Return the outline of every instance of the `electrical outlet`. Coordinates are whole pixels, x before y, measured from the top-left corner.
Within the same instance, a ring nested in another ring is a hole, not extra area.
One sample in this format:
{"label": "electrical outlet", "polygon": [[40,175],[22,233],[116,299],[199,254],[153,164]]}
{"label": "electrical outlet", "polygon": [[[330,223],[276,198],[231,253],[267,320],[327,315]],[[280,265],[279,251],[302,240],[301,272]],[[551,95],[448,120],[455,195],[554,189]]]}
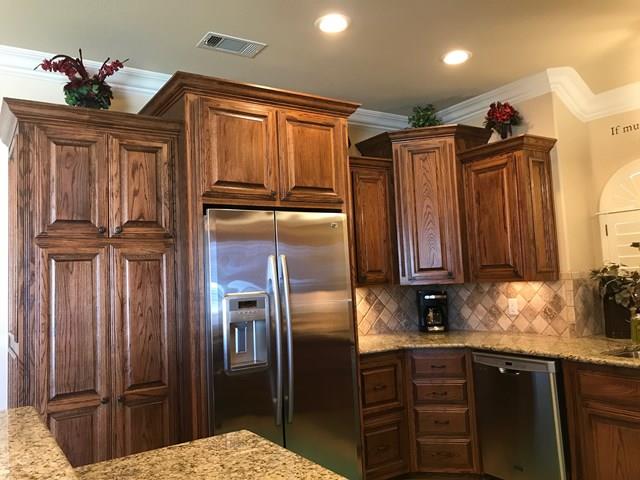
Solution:
{"label": "electrical outlet", "polygon": [[519,311],[518,306],[518,302],[516,298],[509,298],[508,301],[508,314],[513,316],[518,315]]}

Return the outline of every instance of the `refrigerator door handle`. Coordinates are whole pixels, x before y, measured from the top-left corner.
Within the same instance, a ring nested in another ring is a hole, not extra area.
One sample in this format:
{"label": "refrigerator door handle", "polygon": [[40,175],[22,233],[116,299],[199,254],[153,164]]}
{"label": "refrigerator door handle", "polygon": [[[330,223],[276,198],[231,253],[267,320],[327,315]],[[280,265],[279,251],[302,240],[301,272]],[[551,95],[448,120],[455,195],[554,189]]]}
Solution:
{"label": "refrigerator door handle", "polygon": [[282,362],[282,343],[281,320],[281,313],[280,296],[276,257],[273,255],[268,255],[268,281],[271,282],[274,298],[275,326],[276,365],[276,391],[275,406],[276,410],[275,419],[276,425],[282,425],[283,408],[282,383],[283,383]]}
{"label": "refrigerator door handle", "polygon": [[283,281],[283,290],[285,306],[286,329],[287,345],[288,371],[288,375],[287,422],[292,424],[294,411],[294,371],[293,348],[293,339],[290,298],[290,285],[287,258],[283,253],[280,257],[281,270]]}

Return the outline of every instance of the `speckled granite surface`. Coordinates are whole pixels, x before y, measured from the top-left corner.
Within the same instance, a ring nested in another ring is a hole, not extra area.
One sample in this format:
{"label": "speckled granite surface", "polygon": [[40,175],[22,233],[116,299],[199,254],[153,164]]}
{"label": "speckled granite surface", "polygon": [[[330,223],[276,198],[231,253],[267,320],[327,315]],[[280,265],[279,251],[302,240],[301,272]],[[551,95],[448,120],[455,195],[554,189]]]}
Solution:
{"label": "speckled granite surface", "polygon": [[86,480],[94,480],[135,479],[139,480],[208,479],[242,480],[263,479],[313,479],[324,480],[344,478],[248,431],[239,431],[186,443],[81,467],[75,470],[79,477]]}
{"label": "speckled granite surface", "polygon": [[36,411],[31,407],[23,407],[0,412],[0,479],[46,479],[51,480],[76,479],[77,477],[65,456],[48,430],[42,422]]}
{"label": "speckled granite surface", "polygon": [[597,364],[640,368],[640,359],[621,358],[604,354],[603,352],[620,349],[631,344],[629,340],[612,340],[602,336],[574,338],[565,338],[531,334],[504,333],[469,331],[452,331],[441,334],[428,334],[417,332],[400,332],[388,334],[359,336],[359,352],[363,354],[414,348],[447,348],[462,347],[499,352],[533,355],[573,360]]}

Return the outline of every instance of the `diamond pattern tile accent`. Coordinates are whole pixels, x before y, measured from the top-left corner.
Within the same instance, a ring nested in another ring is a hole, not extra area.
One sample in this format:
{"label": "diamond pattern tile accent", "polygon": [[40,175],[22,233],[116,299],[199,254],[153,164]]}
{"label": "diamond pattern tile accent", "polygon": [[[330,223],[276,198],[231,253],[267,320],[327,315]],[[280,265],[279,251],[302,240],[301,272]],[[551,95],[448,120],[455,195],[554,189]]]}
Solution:
{"label": "diamond pattern tile accent", "polygon": [[[587,336],[603,333],[602,304],[596,285],[585,277],[551,282],[506,282],[454,285],[443,287],[448,293],[450,329],[533,333],[566,337]],[[416,301],[416,287],[410,287],[387,285],[357,288],[355,296],[359,335],[417,330],[418,320]],[[516,316],[508,314],[508,298],[516,298],[519,312]]]}

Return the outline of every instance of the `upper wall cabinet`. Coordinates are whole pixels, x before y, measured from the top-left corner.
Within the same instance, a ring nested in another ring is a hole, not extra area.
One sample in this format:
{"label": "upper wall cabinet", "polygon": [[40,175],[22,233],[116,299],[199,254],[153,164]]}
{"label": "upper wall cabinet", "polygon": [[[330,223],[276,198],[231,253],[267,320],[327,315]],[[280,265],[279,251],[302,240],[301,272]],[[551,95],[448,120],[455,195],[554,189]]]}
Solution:
{"label": "upper wall cabinet", "polygon": [[351,177],[353,236],[355,254],[356,280],[359,285],[390,283],[395,281],[397,267],[395,259],[395,225],[393,183],[393,167],[391,159],[359,157],[351,157],[349,160]]}
{"label": "upper wall cabinet", "polygon": [[358,144],[360,151],[367,154],[388,154],[391,143],[394,164],[396,217],[399,253],[400,283],[417,285],[461,283],[465,281],[465,263],[464,224],[463,219],[461,169],[457,154],[467,148],[484,144],[488,139],[490,133],[484,129],[460,125],[448,125],[406,130],[382,135]]}
{"label": "upper wall cabinet", "polygon": [[465,151],[459,156],[464,165],[464,185],[470,277],[472,281],[509,281],[530,280],[534,281],[553,280],[558,278],[558,256],[549,153],[556,140],[527,134]]}
{"label": "upper wall cabinet", "polygon": [[276,130],[276,108],[225,99],[201,98],[199,112],[200,128],[197,135],[202,140],[198,142],[201,158],[201,189],[204,194],[232,196],[238,198],[275,200],[276,196],[278,168]]}

